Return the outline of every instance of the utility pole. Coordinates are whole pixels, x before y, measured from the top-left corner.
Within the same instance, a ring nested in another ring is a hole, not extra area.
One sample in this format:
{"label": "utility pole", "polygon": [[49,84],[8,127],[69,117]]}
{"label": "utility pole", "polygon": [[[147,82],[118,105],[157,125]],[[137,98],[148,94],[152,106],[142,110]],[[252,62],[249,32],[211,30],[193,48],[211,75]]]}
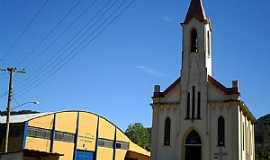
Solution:
{"label": "utility pole", "polygon": [[25,71],[23,70],[17,70],[16,68],[10,67],[6,69],[1,69],[1,71],[3,71],[8,72],[9,76],[8,94],[7,108],[6,113],[7,111],[6,120],[6,126],[5,143],[5,148],[4,152],[7,153],[8,151],[8,144],[9,140],[8,142],[9,135],[10,119],[11,108],[12,106],[11,107],[13,92],[13,74],[16,73],[25,73]]}

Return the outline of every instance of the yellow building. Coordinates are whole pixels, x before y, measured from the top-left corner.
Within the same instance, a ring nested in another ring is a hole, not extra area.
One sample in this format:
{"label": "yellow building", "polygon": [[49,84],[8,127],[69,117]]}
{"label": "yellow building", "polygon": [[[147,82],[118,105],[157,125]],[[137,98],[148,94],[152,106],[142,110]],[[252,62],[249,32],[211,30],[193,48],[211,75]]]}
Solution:
{"label": "yellow building", "polygon": [[[64,111],[62,112],[19,115],[11,116],[11,124],[9,137],[9,152],[13,152],[25,149],[51,153],[56,153],[63,154],[60,160],[125,160],[123,159],[132,160],[146,160],[150,159],[150,153],[132,142],[118,127],[103,117],[92,113],[81,111]],[[1,135],[0,137],[1,149],[3,152],[5,127],[5,117],[1,117]]]}

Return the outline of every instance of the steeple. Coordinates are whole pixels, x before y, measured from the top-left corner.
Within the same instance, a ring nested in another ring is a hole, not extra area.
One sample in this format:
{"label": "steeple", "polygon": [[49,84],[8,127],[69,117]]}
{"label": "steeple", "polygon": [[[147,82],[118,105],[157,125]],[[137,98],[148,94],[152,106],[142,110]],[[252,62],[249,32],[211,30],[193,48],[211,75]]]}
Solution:
{"label": "steeple", "polygon": [[202,82],[207,80],[208,75],[212,75],[212,62],[211,37],[212,35],[211,24],[207,16],[206,16],[202,1],[204,0],[191,0],[188,12],[186,17],[184,23],[182,23],[183,30],[182,63],[182,68],[181,73],[182,81],[185,77],[188,83],[184,85],[192,84],[198,86]]}
{"label": "steeple", "polygon": [[191,0],[191,1],[188,12],[187,14],[184,22],[185,24],[189,22],[192,18],[196,18],[198,21],[203,22],[207,22],[208,20],[207,16],[206,16],[202,0]]}

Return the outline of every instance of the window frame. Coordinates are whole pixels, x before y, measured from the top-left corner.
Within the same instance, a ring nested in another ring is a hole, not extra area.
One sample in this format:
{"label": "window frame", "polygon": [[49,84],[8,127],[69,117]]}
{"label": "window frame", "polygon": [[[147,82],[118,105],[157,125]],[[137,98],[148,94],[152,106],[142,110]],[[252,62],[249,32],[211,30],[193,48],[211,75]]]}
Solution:
{"label": "window frame", "polygon": [[198,95],[197,100],[197,119],[201,119],[201,92],[198,92],[198,93],[197,97]]}
{"label": "window frame", "polygon": [[192,120],[195,120],[195,116],[196,106],[196,87],[194,86],[192,86]]}
{"label": "window frame", "polygon": [[199,47],[198,38],[198,33],[196,29],[194,28],[193,28],[190,33],[190,51],[193,53],[197,53],[198,51],[198,47],[199,49],[198,45]]}
{"label": "window frame", "polygon": [[187,105],[186,112],[186,119],[190,119],[190,111],[191,107],[190,109],[191,105],[191,101],[189,100],[191,100],[191,96],[190,92],[188,92],[187,97],[187,102],[186,107]]}
{"label": "window frame", "polygon": [[226,129],[225,124],[226,124],[225,122],[225,118],[222,116],[221,115],[218,119],[218,128],[217,132],[218,131],[217,135],[218,145],[220,147],[225,147],[225,143],[226,137],[225,139],[226,135],[225,137]]}
{"label": "window frame", "polygon": [[171,121],[170,117],[168,117],[165,119],[164,130],[164,140],[163,145],[166,146],[170,146],[171,144]]}

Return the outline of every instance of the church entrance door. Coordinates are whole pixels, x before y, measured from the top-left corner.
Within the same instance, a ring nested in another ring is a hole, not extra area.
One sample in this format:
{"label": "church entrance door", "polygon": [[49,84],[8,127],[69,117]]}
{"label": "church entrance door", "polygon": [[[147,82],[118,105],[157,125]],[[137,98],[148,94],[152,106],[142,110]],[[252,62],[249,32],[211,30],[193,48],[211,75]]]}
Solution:
{"label": "church entrance door", "polygon": [[185,142],[185,160],[200,160],[202,159],[201,144],[201,139],[199,135],[196,131],[192,131],[187,137],[186,141]]}
{"label": "church entrance door", "polygon": [[186,146],[186,156],[185,160],[201,160],[201,146]]}

